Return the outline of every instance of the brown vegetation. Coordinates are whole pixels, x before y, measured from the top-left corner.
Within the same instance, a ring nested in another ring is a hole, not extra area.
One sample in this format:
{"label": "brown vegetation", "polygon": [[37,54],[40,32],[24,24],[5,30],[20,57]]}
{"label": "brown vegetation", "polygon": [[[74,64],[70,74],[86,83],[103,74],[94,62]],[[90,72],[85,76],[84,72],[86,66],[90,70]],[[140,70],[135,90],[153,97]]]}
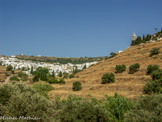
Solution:
{"label": "brown vegetation", "polygon": [[10,72],[6,71],[6,67],[0,66],[0,83],[4,82],[7,77],[7,74]]}

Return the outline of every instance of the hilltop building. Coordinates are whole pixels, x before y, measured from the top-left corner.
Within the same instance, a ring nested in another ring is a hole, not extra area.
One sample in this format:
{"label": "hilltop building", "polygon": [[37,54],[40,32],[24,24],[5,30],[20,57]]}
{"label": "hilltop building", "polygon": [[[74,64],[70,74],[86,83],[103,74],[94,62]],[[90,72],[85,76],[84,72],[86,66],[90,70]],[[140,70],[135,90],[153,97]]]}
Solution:
{"label": "hilltop building", "polygon": [[137,39],[137,37],[134,31],[132,38],[133,41]]}

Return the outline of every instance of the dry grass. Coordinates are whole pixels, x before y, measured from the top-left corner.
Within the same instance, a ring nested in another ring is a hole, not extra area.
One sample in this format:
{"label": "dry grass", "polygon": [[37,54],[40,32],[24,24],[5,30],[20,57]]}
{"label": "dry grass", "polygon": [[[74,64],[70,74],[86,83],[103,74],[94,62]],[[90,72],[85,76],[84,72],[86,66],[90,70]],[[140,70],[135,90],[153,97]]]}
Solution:
{"label": "dry grass", "polygon": [[0,83],[4,82],[7,77],[6,74],[7,72],[5,67],[1,66],[0,67],[0,80],[1,82]]}
{"label": "dry grass", "polygon": [[[126,97],[131,99],[135,99],[142,95],[143,94],[142,90],[144,86],[151,78],[150,76],[146,75],[147,66],[150,64],[158,64],[162,69],[162,53],[157,56],[149,57],[150,51],[153,48],[160,48],[160,51],[162,52],[162,41],[158,41],[160,42],[148,43],[144,45],[139,45],[127,48],[127,49],[115,57],[114,58],[103,61],[75,75],[80,77],[78,78],[70,79],[66,80],[66,84],[64,85],[53,85],[55,89],[48,94],[52,97],[59,96],[62,98],[66,98],[67,96],[71,94],[88,98],[88,97],[93,96],[91,97],[101,98],[105,95],[113,96],[116,93],[126,96]],[[107,84],[101,84],[101,78],[104,73],[109,72],[115,72],[115,65],[125,64],[127,66],[127,70],[124,72],[119,74],[115,74],[116,79],[115,83]],[[130,65],[135,63],[139,63],[141,66],[139,71],[133,74],[128,74],[128,69]],[[80,81],[82,84],[83,89],[81,91],[73,92],[72,89],[72,85],[74,81]]]}

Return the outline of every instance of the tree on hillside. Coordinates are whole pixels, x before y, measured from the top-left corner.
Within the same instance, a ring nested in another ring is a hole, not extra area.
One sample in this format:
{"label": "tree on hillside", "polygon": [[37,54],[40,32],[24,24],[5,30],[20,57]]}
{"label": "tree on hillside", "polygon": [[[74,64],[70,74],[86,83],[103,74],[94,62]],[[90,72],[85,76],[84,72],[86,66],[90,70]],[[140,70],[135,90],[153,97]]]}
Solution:
{"label": "tree on hillside", "polygon": [[149,34],[148,33],[145,40],[148,41],[151,39],[151,35]]}
{"label": "tree on hillside", "polygon": [[102,77],[102,84],[112,83],[115,82],[115,75],[112,73],[105,73]]}
{"label": "tree on hillside", "polygon": [[111,58],[116,56],[117,54],[113,52],[111,52],[110,55]]}
{"label": "tree on hillside", "polygon": [[83,68],[84,69],[86,69],[87,68],[86,63]]}
{"label": "tree on hillside", "polygon": [[73,91],[78,91],[82,89],[82,87],[81,82],[77,81],[73,82],[73,88],[72,86]]}
{"label": "tree on hillside", "polygon": [[33,65],[31,68],[31,72],[29,73],[33,74]]}
{"label": "tree on hillside", "polygon": [[55,79],[55,74],[53,70],[52,74],[52,78],[53,76]]}
{"label": "tree on hillside", "polygon": [[62,77],[62,72],[60,71],[58,76],[61,77]]}
{"label": "tree on hillside", "polygon": [[8,71],[10,71],[14,68],[10,65],[8,65],[6,69]]}
{"label": "tree on hillside", "polygon": [[146,37],[144,36],[146,35],[143,35],[143,39],[144,41]]}
{"label": "tree on hillside", "polygon": [[34,77],[37,81],[39,79],[43,81],[47,81],[47,74],[49,74],[49,72],[47,68],[38,67],[36,70],[36,71],[33,72]]}

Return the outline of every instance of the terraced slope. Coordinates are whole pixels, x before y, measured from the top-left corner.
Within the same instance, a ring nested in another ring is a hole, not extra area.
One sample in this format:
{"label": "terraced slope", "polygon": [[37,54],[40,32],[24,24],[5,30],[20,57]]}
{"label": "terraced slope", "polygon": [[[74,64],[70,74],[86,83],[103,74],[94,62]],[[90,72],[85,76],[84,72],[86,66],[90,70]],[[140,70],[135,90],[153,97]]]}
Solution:
{"label": "terraced slope", "polygon": [[[96,65],[92,66],[89,68],[77,74],[78,78],[70,79],[67,80],[65,85],[53,85],[56,89],[49,93],[49,94],[52,98],[56,96],[61,96],[61,98],[67,97],[69,94],[73,94],[79,96],[87,97],[92,96],[92,97],[101,98],[105,95],[113,96],[116,93],[123,95],[129,98],[135,99],[139,97],[139,96],[143,94],[142,90],[144,86],[151,78],[149,75],[146,75],[147,66],[150,64],[158,64],[162,69],[162,41],[158,41],[160,42],[155,42],[149,43],[142,45],[133,46],[126,49],[126,50],[119,54],[115,57],[101,62]],[[101,84],[101,79],[103,74],[107,72],[115,72],[115,65],[125,64],[127,66],[127,70],[126,71],[122,73],[116,74],[115,75],[116,80],[115,83],[107,84]],[[141,65],[140,70],[137,72],[133,74],[128,74],[128,69],[131,64],[137,63],[137,62]],[[81,91],[73,92],[72,89],[72,85],[74,81],[80,81],[82,84],[83,89]],[[153,48],[160,48],[161,53],[158,55],[151,57],[149,57],[150,51]]]}

